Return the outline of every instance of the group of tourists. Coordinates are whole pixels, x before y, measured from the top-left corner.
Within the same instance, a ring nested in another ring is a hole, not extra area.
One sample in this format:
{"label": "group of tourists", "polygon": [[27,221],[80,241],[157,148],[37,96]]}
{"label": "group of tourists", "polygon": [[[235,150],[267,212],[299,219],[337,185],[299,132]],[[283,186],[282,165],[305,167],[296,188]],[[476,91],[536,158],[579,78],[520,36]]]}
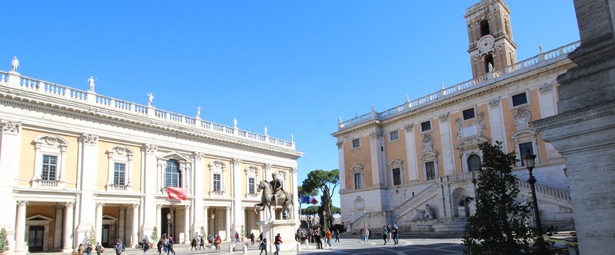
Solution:
{"label": "group of tourists", "polygon": [[[92,253],[92,251],[96,251],[97,255],[99,255],[106,250],[100,245],[100,241],[99,243],[98,241],[95,247],[92,247],[92,245],[87,245],[87,243],[85,248],[84,249],[84,244],[79,244],[79,246],[77,250],[77,253],[80,255],[85,255],[83,254],[91,255]],[[122,242],[118,239],[116,243],[117,246],[117,242],[121,243]],[[123,244],[122,245],[122,250],[120,251],[123,251]]]}
{"label": "group of tourists", "polygon": [[167,236],[163,234],[163,235],[159,240],[157,244],[158,253],[161,254],[163,250],[167,255],[171,254],[175,255],[175,252],[173,248],[174,241],[171,235]]}
{"label": "group of tourists", "polygon": [[397,225],[390,226],[392,225],[387,225],[389,226],[383,226],[383,235],[384,245],[388,244],[387,243],[391,242],[391,240],[392,238],[394,242],[394,246],[398,244],[398,230],[396,226]]}
{"label": "group of tourists", "polygon": [[305,249],[309,248],[309,243],[315,243],[318,249],[324,249],[323,242],[325,242],[328,246],[328,248],[331,248],[331,239],[335,234],[335,242],[340,242],[339,240],[340,234],[339,230],[335,230],[333,234],[329,228],[325,230],[320,228],[313,229],[298,229],[295,238],[295,240],[301,243],[301,245],[305,245]]}

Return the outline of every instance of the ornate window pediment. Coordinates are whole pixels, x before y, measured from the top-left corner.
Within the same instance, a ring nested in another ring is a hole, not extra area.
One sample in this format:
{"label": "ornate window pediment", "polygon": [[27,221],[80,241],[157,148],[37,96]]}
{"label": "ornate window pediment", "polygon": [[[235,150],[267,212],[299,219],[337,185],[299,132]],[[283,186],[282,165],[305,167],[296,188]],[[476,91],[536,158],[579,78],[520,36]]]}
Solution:
{"label": "ornate window pediment", "polygon": [[458,118],[455,122],[457,127],[457,135],[459,142],[455,147],[457,149],[462,149],[465,147],[469,147],[476,146],[481,143],[485,142],[489,142],[489,139],[484,136],[485,128],[485,124],[482,122],[485,114],[479,111],[476,115],[476,121],[471,122],[464,125],[462,120]]}
{"label": "ornate window pediment", "polygon": [[258,198],[258,194],[256,192],[256,187],[258,186],[258,182],[259,180],[258,175],[260,171],[259,167],[255,165],[251,165],[247,167],[246,166],[245,170],[247,181],[247,188],[246,197],[249,198]]}
{"label": "ornate window pediment", "polygon": [[106,191],[129,191],[131,184],[132,158],[136,153],[128,147],[119,145],[111,147],[107,150],[108,160],[108,179],[106,187]]}
{"label": "ornate window pediment", "polygon": [[43,188],[64,188],[65,182],[64,176],[66,156],[66,150],[69,145],[65,139],[59,136],[53,135],[45,135],[37,137],[33,142],[35,151],[34,175],[31,183],[32,187]]}
{"label": "ornate window pediment", "polygon": [[220,160],[214,160],[209,164],[210,172],[210,196],[223,196],[226,194],[225,179],[225,172],[228,165],[224,161]]}

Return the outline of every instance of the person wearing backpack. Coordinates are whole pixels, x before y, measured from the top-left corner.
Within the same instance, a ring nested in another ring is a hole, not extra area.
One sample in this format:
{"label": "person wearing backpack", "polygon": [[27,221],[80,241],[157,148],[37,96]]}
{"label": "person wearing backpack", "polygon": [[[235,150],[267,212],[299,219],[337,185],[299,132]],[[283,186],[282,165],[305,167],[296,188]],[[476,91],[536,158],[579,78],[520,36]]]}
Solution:
{"label": "person wearing backpack", "polygon": [[95,250],[97,254],[98,255],[100,255],[104,250],[104,249],[100,244],[100,242],[97,242],[97,244],[95,248]]}
{"label": "person wearing backpack", "polygon": [[139,243],[141,243],[143,251],[143,254],[145,255],[146,253],[150,248],[150,246],[146,239],[144,239]]}
{"label": "person wearing backpack", "polygon": [[88,244],[85,250],[85,252],[87,255],[91,255],[92,251],[93,250],[91,245]]}
{"label": "person wearing backpack", "polygon": [[125,248],[122,242],[121,242],[118,238],[114,247],[115,251],[116,251],[116,255],[121,255],[125,249]]}
{"label": "person wearing backpack", "polygon": [[262,253],[264,250],[266,255],[267,255],[267,239],[265,238],[263,239],[262,239],[259,245],[260,252],[259,255],[262,255]]}

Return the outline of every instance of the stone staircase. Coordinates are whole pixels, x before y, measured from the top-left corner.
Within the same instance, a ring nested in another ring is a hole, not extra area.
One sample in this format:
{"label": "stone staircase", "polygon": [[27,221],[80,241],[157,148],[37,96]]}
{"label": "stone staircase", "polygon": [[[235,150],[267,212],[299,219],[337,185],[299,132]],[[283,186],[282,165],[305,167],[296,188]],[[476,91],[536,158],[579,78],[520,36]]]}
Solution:
{"label": "stone staircase", "polygon": [[392,215],[396,222],[400,218],[413,211],[420,206],[437,195],[438,186],[435,184],[433,184],[428,187],[420,192],[415,196],[408,200],[392,211]]}
{"label": "stone staircase", "polygon": [[[535,183],[536,194],[539,210],[544,211],[547,209],[552,212],[547,215],[543,215],[541,212],[541,219],[543,223],[543,226],[556,226],[560,230],[570,230],[574,229],[573,211],[570,194],[569,192],[564,191],[536,184]],[[531,187],[529,183],[518,179],[517,184],[520,190],[520,195],[521,199],[524,199],[529,202],[531,201]]]}

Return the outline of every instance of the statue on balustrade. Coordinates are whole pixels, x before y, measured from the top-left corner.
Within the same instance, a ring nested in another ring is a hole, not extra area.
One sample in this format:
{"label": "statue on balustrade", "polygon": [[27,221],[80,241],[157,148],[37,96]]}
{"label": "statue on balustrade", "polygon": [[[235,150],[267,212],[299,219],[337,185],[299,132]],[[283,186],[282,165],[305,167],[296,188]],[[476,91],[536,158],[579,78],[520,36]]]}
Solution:
{"label": "statue on balustrade", "polygon": [[18,61],[15,55],[14,58],[12,61],[12,72],[16,72],[17,69],[19,65],[19,59]]}

